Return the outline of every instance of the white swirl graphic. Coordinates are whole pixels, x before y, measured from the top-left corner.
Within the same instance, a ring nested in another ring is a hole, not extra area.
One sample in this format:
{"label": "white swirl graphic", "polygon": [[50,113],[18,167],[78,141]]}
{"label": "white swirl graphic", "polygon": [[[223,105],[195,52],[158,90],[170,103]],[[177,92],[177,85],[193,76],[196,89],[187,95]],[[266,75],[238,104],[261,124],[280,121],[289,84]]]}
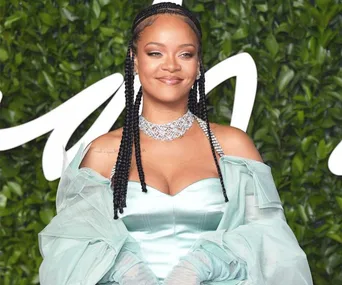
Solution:
{"label": "white swirl graphic", "polygon": [[[107,132],[115,122],[124,108],[125,104],[123,77],[121,74],[117,73],[104,78],[77,94],[67,101],[48,113],[36,119],[18,126],[4,129],[0,129],[0,151],[8,150],[21,145],[51,131],[52,132],[46,143],[43,154],[43,171],[46,178],[51,181],[60,177],[63,165],[63,150],[67,144],[70,138],[79,125],[96,109],[115,93],[113,97],[97,119],[86,133],[71,149],[67,151],[67,159],[70,161],[74,156],[81,142],[88,143],[97,137]],[[226,59],[216,65],[206,72],[206,94],[222,82],[232,77],[236,77],[236,86],[231,125],[240,129],[246,131],[254,103],[257,85],[257,71],[254,61],[250,55],[246,53],[242,53]],[[136,77],[134,89],[138,90],[141,85],[137,77]]]}

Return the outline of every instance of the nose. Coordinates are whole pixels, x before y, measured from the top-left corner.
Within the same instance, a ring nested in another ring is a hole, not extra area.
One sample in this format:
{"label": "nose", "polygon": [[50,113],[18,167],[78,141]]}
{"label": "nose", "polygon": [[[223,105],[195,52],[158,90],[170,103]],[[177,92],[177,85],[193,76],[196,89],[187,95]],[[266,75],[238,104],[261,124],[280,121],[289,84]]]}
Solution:
{"label": "nose", "polygon": [[162,69],[171,73],[181,70],[181,66],[177,61],[177,59],[173,56],[166,56],[164,61],[161,66]]}

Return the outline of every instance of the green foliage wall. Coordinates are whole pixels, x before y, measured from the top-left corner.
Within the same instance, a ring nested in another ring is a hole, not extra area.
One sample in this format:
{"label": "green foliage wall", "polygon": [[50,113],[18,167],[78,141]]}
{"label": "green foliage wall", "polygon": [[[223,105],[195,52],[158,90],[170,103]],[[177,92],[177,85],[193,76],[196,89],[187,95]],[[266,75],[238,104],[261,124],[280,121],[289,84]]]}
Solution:
{"label": "green foliage wall", "polygon": [[[282,200],[288,221],[308,257],[315,283],[319,285],[332,284],[342,284],[342,243],[342,179],[330,173],[327,167],[328,156],[342,138],[342,33],[341,1],[337,0],[297,1],[230,0],[225,1],[189,0],[183,2],[200,17],[204,32],[203,42],[204,62],[207,69],[226,58],[243,51],[250,53],[255,60],[258,70],[258,92],[248,132],[254,140],[266,163],[270,165]],[[66,101],[85,87],[114,72],[123,72],[123,64],[131,22],[138,10],[153,1],[69,0],[48,0],[34,1],[0,0],[0,89],[5,96],[0,106],[0,129],[25,123],[44,114]],[[55,214],[54,206],[57,182],[47,182],[42,173],[41,164],[42,152],[47,136],[43,136],[12,150],[0,153],[0,284],[37,284],[41,258],[38,250],[37,235]],[[235,80],[231,79],[223,83],[210,93],[209,100],[210,119],[227,125],[231,117]],[[85,132],[101,110],[97,110],[79,129],[71,141]]]}

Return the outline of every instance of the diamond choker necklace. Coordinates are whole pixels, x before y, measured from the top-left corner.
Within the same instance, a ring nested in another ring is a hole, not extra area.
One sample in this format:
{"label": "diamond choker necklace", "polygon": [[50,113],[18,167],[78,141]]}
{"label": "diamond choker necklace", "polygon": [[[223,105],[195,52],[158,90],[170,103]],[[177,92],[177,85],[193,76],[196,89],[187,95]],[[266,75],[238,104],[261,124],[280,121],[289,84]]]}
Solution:
{"label": "diamond choker necklace", "polygon": [[139,126],[140,130],[144,132],[147,135],[157,140],[167,141],[171,141],[184,135],[188,129],[192,126],[194,119],[194,115],[188,110],[183,116],[174,121],[164,124],[156,124],[149,122],[141,115],[139,117]]}

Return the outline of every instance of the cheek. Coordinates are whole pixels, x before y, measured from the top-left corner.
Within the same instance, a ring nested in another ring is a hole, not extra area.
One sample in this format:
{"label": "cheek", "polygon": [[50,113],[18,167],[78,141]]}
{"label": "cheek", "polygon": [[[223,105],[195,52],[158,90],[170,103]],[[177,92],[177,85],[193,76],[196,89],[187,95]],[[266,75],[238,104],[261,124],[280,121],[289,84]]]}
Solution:
{"label": "cheek", "polygon": [[186,62],[182,64],[182,68],[186,73],[190,75],[190,74],[192,75],[197,73],[198,65],[197,60],[192,60],[187,62]]}
{"label": "cheek", "polygon": [[155,82],[154,79],[155,78],[157,73],[158,67],[154,64],[150,62],[142,61],[139,62],[138,70],[138,74],[140,82],[144,89],[149,91],[148,92],[152,91],[150,89],[152,88],[153,90]]}
{"label": "cheek", "polygon": [[140,60],[139,63],[138,68],[139,78],[141,83],[143,84],[153,79],[158,73],[158,71],[159,65],[152,61],[144,60]]}
{"label": "cheek", "polygon": [[184,66],[183,71],[188,75],[186,76],[190,79],[188,80],[192,80],[192,81],[196,79],[198,70],[197,63],[192,63],[194,64],[189,64]]}

